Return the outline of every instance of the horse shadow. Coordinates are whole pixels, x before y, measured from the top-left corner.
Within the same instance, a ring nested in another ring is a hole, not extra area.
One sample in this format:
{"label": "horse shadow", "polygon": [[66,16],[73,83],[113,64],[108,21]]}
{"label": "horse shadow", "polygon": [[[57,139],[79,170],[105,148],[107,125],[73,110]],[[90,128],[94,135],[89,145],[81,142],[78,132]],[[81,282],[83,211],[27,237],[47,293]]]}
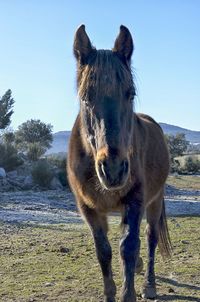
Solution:
{"label": "horse shadow", "polygon": [[[158,295],[157,298],[159,302],[159,298],[162,301],[177,301],[175,300],[181,301],[185,301],[189,302],[192,301],[196,302],[200,302],[200,294],[197,296],[193,296],[183,295],[185,294],[180,295],[173,293],[170,294]],[[179,288],[185,288],[189,290],[191,290],[200,291],[200,286],[190,285],[192,284],[182,283],[165,277],[157,276],[157,281],[163,282],[175,286]]]}

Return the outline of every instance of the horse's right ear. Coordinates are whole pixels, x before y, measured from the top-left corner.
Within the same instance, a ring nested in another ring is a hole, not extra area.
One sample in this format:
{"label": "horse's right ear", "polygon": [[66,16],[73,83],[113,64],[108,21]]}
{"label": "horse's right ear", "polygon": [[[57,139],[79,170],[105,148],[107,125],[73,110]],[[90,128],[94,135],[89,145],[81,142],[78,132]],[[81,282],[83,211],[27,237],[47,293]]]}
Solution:
{"label": "horse's right ear", "polygon": [[87,64],[88,59],[91,54],[92,53],[96,50],[95,49],[92,45],[88,36],[85,30],[85,25],[81,25],[77,30],[75,34],[74,43],[73,48],[74,54],[77,60],[78,61],[82,64]]}
{"label": "horse's right ear", "polygon": [[120,27],[120,32],[117,38],[116,39],[113,50],[113,52],[117,53],[117,54],[129,64],[130,64],[131,58],[134,48],[132,37],[130,32],[127,27],[126,27],[122,25]]}

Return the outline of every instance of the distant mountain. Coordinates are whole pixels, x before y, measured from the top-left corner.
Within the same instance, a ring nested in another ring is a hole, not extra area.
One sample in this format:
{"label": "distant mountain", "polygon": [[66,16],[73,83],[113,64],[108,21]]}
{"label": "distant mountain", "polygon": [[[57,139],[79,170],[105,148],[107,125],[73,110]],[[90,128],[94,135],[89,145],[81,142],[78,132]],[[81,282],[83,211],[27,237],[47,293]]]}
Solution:
{"label": "distant mountain", "polygon": [[190,143],[195,144],[200,144],[200,131],[196,131],[190,130],[176,126],[168,124],[162,123],[160,123],[160,125],[162,128],[164,132],[164,133],[169,134],[176,135],[174,134],[180,133],[184,133],[186,138]]}
{"label": "distant mountain", "polygon": [[[60,153],[66,153],[68,147],[71,131],[60,131],[53,134],[53,141],[52,146],[47,152],[47,154]],[[184,133],[186,137],[187,140],[193,144],[200,144],[200,131],[194,131],[186,129],[176,126],[163,123],[159,123],[165,133],[174,135],[177,133]]]}
{"label": "distant mountain", "polygon": [[68,145],[71,132],[72,131],[60,131],[53,134],[53,138],[52,147],[45,153],[47,154],[62,153],[66,153],[68,149]]}

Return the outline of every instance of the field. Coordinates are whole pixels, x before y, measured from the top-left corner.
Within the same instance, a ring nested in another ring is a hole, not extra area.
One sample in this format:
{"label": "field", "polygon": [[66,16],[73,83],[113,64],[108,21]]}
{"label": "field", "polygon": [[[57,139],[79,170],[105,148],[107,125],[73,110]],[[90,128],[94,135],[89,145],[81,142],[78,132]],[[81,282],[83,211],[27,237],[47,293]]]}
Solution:
{"label": "field", "polygon": [[[0,277],[1,281],[0,294],[0,302],[32,302],[36,301],[75,302],[82,301],[103,302],[103,296],[102,279],[99,266],[96,259],[92,238],[87,226],[82,222],[78,216],[71,216],[75,211],[74,201],[70,192],[53,192],[10,192],[2,193],[0,203],[1,219],[6,218],[0,224]],[[168,218],[170,233],[174,249],[172,259],[163,261],[157,251],[156,265],[158,298],[154,301],[169,301],[180,302],[200,301],[200,217],[178,217],[176,218]],[[169,187],[166,191],[169,199],[182,200],[182,205],[188,200],[199,202],[200,177],[188,176],[169,176],[167,183]],[[113,265],[114,277],[117,287],[117,302],[119,297],[122,280],[120,269],[119,253],[120,221],[119,217],[111,217],[110,222],[110,230],[109,235],[113,250]],[[136,277],[136,288],[139,302],[145,301],[140,297],[140,290],[144,277],[144,272]],[[141,232],[142,246],[141,252],[144,262],[146,252],[144,230],[145,224],[143,220]]]}
{"label": "field", "polygon": [[167,184],[168,184],[178,189],[193,190],[200,190],[200,176],[184,175],[178,175],[176,176],[172,175],[168,177]]}
{"label": "field", "polygon": [[[74,302],[103,301],[102,279],[97,261],[91,236],[87,226],[81,223],[77,224],[37,225],[19,224],[7,224],[5,223],[0,225],[0,275],[1,279],[0,296],[0,301],[11,301],[24,302],[43,301]],[[158,297],[156,301],[172,301],[176,302],[187,301],[200,301],[200,219],[189,217],[187,218],[169,218],[169,227],[174,249],[172,259],[163,262],[158,251],[156,264]],[[119,301],[119,294],[121,283],[121,279],[118,248],[120,235],[119,218],[112,217],[110,221],[110,231],[109,236],[112,244],[113,252],[113,262],[114,278],[116,282],[118,291],[117,296],[117,301]],[[136,276],[138,301],[145,301],[140,298],[140,290],[143,280],[143,274]],[[145,250],[144,221],[141,229],[142,249],[142,254],[145,262]]]}

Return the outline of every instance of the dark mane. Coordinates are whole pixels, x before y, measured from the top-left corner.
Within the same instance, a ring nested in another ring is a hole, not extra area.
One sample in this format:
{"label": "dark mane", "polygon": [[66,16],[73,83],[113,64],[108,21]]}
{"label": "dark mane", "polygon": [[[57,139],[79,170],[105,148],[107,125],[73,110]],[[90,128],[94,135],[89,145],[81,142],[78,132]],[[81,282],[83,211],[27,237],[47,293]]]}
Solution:
{"label": "dark mane", "polygon": [[83,66],[79,66],[78,71],[78,94],[80,99],[84,99],[88,97],[87,92],[88,92],[88,88],[92,86],[96,88],[96,98],[100,93],[109,94],[117,87],[119,87],[122,94],[122,88],[127,90],[134,97],[136,93],[135,85],[133,81],[132,72],[130,66],[124,64],[119,58],[117,54],[110,50],[96,50],[90,59],[87,65]]}

